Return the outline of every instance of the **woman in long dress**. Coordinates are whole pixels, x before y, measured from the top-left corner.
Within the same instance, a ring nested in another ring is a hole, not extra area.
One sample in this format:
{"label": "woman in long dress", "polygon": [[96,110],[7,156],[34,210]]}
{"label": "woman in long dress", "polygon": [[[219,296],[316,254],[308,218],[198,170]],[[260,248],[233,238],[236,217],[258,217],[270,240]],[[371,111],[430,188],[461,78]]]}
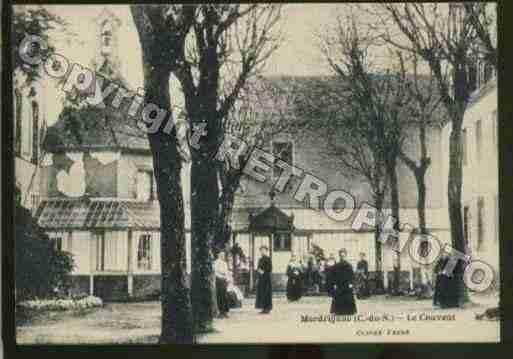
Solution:
{"label": "woman in long dress", "polygon": [[357,264],[356,269],[356,295],[358,299],[366,298],[369,296],[368,279],[369,274],[368,269],[368,263],[365,258],[365,253],[361,252],[360,255],[360,260]]}
{"label": "woman in long dress", "polygon": [[228,279],[230,275],[226,261],[224,252],[220,252],[217,259],[214,264],[215,273],[216,279],[216,289],[217,303],[219,311],[219,318],[227,318],[229,310],[228,298],[227,287],[228,283]]}
{"label": "woman in long dress", "polygon": [[288,265],[286,274],[288,276],[286,292],[287,294],[287,299],[290,301],[296,301],[300,299],[302,295],[302,290],[303,270],[301,264],[297,261],[297,257],[294,255],[292,255]]}
{"label": "woman in long dress", "polygon": [[272,283],[271,281],[272,265],[270,257],[268,255],[268,248],[263,245],[260,249],[261,253],[261,257],[258,262],[257,272],[258,274],[257,278],[256,297],[255,306],[257,309],[261,309],[261,314],[268,314],[272,309]]}
{"label": "woman in long dress", "polygon": [[435,292],[433,298],[433,305],[442,308],[455,308],[459,306],[458,300],[457,285],[455,278],[455,274],[462,270],[462,266],[461,261],[458,261],[452,275],[447,274],[444,269],[450,259],[447,253],[443,252],[438,261],[435,268],[436,281],[435,284]]}
{"label": "woman in long dress", "polygon": [[339,251],[340,260],[330,271],[328,286],[329,293],[332,298],[330,313],[337,315],[352,315],[357,312],[355,300],[353,292],[353,279],[354,273],[351,264],[346,259],[347,251],[343,249]]}

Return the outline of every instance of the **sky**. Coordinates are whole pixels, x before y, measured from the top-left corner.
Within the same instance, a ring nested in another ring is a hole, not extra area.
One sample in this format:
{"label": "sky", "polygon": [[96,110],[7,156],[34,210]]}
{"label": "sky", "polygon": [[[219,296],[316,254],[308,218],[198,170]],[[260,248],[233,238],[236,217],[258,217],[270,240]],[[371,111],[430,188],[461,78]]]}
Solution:
{"label": "sky", "polygon": [[[73,38],[62,33],[53,33],[52,38],[56,46],[56,51],[74,63],[78,63],[84,66],[89,66],[94,56],[96,49],[95,37],[96,21],[103,8],[107,7],[121,19],[122,23],[120,31],[120,54],[122,61],[121,71],[127,81],[134,89],[142,86],[143,81],[140,48],[138,36],[128,6],[124,5],[46,5],[48,10],[60,16],[69,23],[69,31],[76,34]],[[317,44],[316,34],[326,25],[334,22],[341,5],[335,4],[289,4],[284,6],[281,19],[279,25],[284,37],[284,41],[268,60],[263,71],[265,75],[289,75],[294,76],[325,75],[329,73],[329,69],[323,59]],[[47,87],[47,98],[48,125],[53,124],[57,119],[62,108],[62,91],[51,82]]]}

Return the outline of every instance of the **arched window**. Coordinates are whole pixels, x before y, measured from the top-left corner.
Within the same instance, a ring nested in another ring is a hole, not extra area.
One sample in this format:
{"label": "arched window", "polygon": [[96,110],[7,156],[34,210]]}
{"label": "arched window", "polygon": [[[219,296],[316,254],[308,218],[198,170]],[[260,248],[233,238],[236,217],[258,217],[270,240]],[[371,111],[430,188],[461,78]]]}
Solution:
{"label": "arched window", "polygon": [[32,101],[32,118],[33,122],[32,127],[33,128],[32,133],[33,138],[32,145],[32,162],[37,164],[39,157],[39,106],[37,102],[36,101]]}
{"label": "arched window", "polygon": [[15,103],[14,108],[15,130],[15,139],[14,143],[15,147],[15,152],[17,155],[21,155],[22,133],[22,99],[21,94],[18,89],[14,90]]}

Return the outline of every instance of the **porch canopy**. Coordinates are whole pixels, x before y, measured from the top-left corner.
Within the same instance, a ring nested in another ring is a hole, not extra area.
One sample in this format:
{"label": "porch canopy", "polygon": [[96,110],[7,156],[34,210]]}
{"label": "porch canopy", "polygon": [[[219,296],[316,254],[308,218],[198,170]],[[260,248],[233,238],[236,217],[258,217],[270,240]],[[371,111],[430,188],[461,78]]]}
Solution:
{"label": "porch canopy", "polygon": [[255,270],[255,266],[254,262],[255,258],[255,251],[260,248],[255,248],[255,237],[267,237],[270,257],[272,258],[274,248],[281,248],[286,250],[290,250],[291,246],[292,235],[294,231],[294,215],[292,214],[289,216],[278,208],[271,202],[271,206],[256,215],[249,214],[249,224],[248,229],[250,233],[250,287],[252,290],[254,286]]}

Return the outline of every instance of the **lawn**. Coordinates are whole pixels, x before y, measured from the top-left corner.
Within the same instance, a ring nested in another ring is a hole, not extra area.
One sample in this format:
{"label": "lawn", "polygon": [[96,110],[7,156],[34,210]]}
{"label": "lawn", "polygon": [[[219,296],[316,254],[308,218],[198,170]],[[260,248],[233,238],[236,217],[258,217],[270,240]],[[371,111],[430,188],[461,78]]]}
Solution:
{"label": "lawn", "polygon": [[[395,316],[392,320],[385,322],[328,322],[301,322],[301,315],[317,316],[328,313],[330,299],[326,297],[307,297],[298,302],[288,303],[283,296],[276,296],[274,300],[274,309],[270,315],[261,315],[254,308],[254,298],[245,299],[242,308],[231,310],[229,318],[216,320],[215,325],[216,332],[197,338],[199,343],[227,343],[316,342],[360,342],[393,341],[397,342],[420,341],[459,341],[470,342],[495,341],[499,334],[499,322],[474,320],[475,313],[481,312],[489,306],[496,305],[497,297],[480,297],[473,300],[475,304],[464,309],[448,310],[433,309],[430,300],[419,301],[418,300],[379,297],[358,301],[357,305],[359,314],[375,313],[377,317],[386,314]],[[110,303],[101,308],[78,313],[63,312],[41,315],[19,324],[17,328],[17,343],[22,344],[157,344],[160,327],[160,302],[145,302],[143,303]],[[408,314],[413,315],[424,313],[434,315],[443,314],[454,315],[455,320],[411,322],[406,319]]]}

